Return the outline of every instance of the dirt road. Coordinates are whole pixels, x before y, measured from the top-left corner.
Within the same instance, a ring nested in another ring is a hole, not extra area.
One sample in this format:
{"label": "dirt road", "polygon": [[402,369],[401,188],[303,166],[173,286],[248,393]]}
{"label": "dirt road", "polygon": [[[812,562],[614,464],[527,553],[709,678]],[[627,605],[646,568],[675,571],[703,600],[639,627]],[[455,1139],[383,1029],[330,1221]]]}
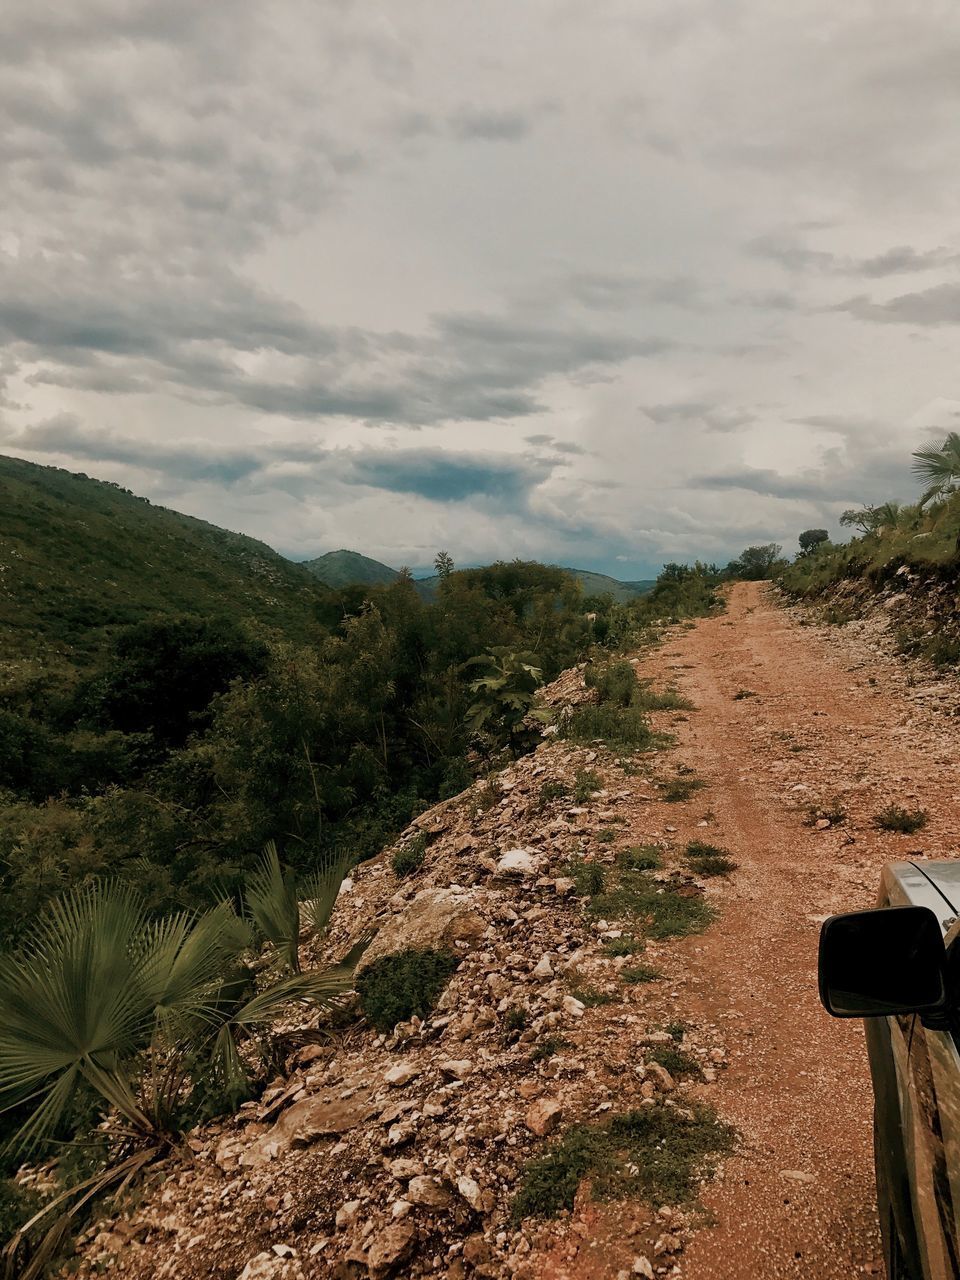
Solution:
{"label": "dirt road", "polygon": [[[936,698],[917,704],[896,683],[902,679],[891,660],[846,646],[842,634],[800,626],[756,584],[734,588],[726,615],[702,621],[665,647],[649,666],[677,684],[699,708],[679,730],[679,757],[708,780],[708,839],[729,847],[740,866],[723,896],[721,918],[706,934],[681,943],[688,962],[678,1004],[726,1029],[730,1068],[710,1091],[712,1102],[744,1135],[744,1151],[703,1194],[718,1224],[699,1233],[683,1257],[681,1272],[689,1280],[763,1280],[779,1277],[830,1280],[882,1272],[875,1206],[871,1147],[872,1105],[861,1024],[833,1022],[820,1010],[816,992],[816,954],[819,922],[833,911],[872,905],[883,862],[912,855],[957,856],[960,767],[954,745],[956,723],[937,713]],[[875,827],[872,816],[890,801],[928,808],[931,823],[917,836],[886,835]],[[848,813],[842,822],[824,829],[808,826],[807,807],[836,796]]]}

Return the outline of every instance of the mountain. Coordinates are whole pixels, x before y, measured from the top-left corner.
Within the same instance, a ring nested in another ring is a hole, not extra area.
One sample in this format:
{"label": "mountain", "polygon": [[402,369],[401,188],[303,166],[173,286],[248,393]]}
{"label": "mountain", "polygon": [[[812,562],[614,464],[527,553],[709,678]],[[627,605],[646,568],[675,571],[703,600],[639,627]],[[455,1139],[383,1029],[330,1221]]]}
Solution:
{"label": "mountain", "polygon": [[[339,549],[301,564],[330,588],[356,584],[373,585],[389,583],[397,579],[398,571],[380,562],[355,552]],[[655,581],[622,582],[606,575],[566,567],[564,571],[579,579],[586,595],[611,594],[617,601],[624,602],[650,591]],[[440,577],[433,576],[415,580],[415,587],[423,599],[429,601],[435,598]]]}
{"label": "mountain", "polygon": [[607,575],[571,568],[564,569],[581,582],[585,596],[610,594],[619,602],[624,603],[651,590],[655,584],[654,580],[635,582],[623,582]]}
{"label": "mountain", "polygon": [[397,579],[398,571],[380,562],[356,552],[345,550],[338,550],[301,563],[303,567],[326,585],[335,588],[354,584],[369,585],[387,584]]}
{"label": "mountain", "polygon": [[259,541],[150,503],[113,483],[0,455],[0,659],[38,659],[46,663],[58,657],[82,665],[94,659],[115,629],[161,613],[201,616],[226,615],[238,621],[250,621],[303,638],[312,633],[319,594],[315,578]]}

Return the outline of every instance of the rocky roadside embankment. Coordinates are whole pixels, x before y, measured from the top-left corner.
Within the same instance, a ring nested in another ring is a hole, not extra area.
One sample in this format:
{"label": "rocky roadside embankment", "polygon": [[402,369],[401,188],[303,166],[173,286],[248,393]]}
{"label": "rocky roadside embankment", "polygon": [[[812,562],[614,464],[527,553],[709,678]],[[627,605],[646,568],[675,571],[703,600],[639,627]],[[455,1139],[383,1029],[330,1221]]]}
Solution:
{"label": "rocky roadside embankment", "polygon": [[[336,955],[373,921],[379,930],[363,964],[411,947],[452,951],[460,962],[430,1017],[410,1020],[386,1035],[352,1019],[339,1026],[324,1017],[281,1029],[290,1047],[281,1072],[259,1100],[188,1135],[184,1152],[169,1159],[120,1217],[99,1223],[81,1241],[80,1274],[244,1280],[317,1280],[327,1278],[555,1276],[589,1244],[590,1184],[582,1187],[574,1211],[551,1221],[513,1219],[514,1202],[528,1163],[576,1123],[596,1124],[632,1108],[665,1108],[683,1118],[694,1101],[708,1096],[727,1055],[715,1025],[685,1021],[674,982],[684,963],[671,940],[642,939],[644,922],[615,919],[616,897],[584,893],[583,868],[594,864],[612,877],[629,849],[646,846],[652,892],[678,900],[716,901],[723,881],[698,879],[677,851],[677,813],[684,809],[686,825],[709,825],[706,803],[666,803],[664,782],[679,775],[670,749],[620,759],[601,745],[578,747],[548,732],[540,747],[496,776],[418,817],[399,844],[423,837],[427,845],[422,868],[401,881],[391,867],[394,848],[357,868],[342,889],[324,955]],[[653,1277],[672,1273],[695,1224],[677,1205],[637,1202],[624,1217],[624,1231],[595,1274]],[[557,705],[590,698],[579,672],[567,672],[547,693]],[[622,975],[640,959],[659,980],[625,982]],[[651,719],[662,730],[688,713],[658,712]],[[674,1074],[660,1061],[667,1049],[684,1068]]]}

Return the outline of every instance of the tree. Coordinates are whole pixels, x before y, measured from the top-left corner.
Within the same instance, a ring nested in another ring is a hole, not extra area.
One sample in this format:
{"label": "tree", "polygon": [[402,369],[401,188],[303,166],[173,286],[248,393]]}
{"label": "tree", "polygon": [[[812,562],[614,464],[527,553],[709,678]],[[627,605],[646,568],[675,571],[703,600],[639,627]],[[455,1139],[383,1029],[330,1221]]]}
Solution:
{"label": "tree", "polygon": [[829,534],[827,530],[821,529],[809,529],[802,532],[799,536],[798,540],[800,548],[802,554],[807,554],[815,550],[815,548],[829,540]]}
{"label": "tree", "polygon": [[894,500],[875,506],[867,505],[859,509],[848,509],[841,514],[839,522],[842,526],[858,528],[863,534],[875,532],[885,526],[897,526],[901,513],[901,505]]}
{"label": "tree", "polygon": [[746,548],[738,559],[730,563],[727,570],[730,576],[748,580],[764,580],[771,577],[781,558],[782,548],[779,544],[771,543]]}
{"label": "tree", "polygon": [[960,484],[960,433],[950,432],[940,443],[932,442],[926,446],[914,451],[912,469],[915,477],[926,486],[920,500],[921,508],[933,498],[955,492]]}
{"label": "tree", "polygon": [[440,550],[435,557],[434,566],[438,576],[442,579],[448,578],[455,566],[452,557],[444,550]]}

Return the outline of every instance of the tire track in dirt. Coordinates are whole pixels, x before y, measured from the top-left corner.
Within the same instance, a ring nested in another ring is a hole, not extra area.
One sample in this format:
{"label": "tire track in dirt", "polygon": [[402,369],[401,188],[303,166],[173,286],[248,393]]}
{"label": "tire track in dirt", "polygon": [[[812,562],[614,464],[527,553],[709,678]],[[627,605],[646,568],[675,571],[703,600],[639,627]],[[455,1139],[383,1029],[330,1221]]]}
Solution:
{"label": "tire track in dirt", "polygon": [[[717,1225],[698,1233],[683,1256],[680,1273],[691,1280],[764,1280],[785,1277],[826,1280],[881,1273],[872,1163],[872,1099],[861,1024],[831,1021],[820,1009],[815,983],[819,921],[834,911],[872,905],[884,861],[912,855],[955,856],[960,776],[944,726],[931,722],[925,735],[902,695],[884,690],[883,661],[855,670],[815,632],[801,627],[756,583],[733,588],[725,615],[704,620],[672,641],[643,668],[676,683],[699,708],[677,732],[681,758],[709,781],[710,839],[729,847],[740,866],[722,896],[720,920],[705,933],[678,944],[689,964],[678,1003],[682,1011],[725,1028],[730,1065],[708,1098],[743,1134],[743,1150],[702,1193]],[[890,801],[929,808],[931,823],[919,836],[892,836],[876,830],[871,816]],[[804,824],[805,807],[839,794],[849,814],[843,823],[821,831]],[[891,735],[891,727],[912,722],[912,736]]]}

